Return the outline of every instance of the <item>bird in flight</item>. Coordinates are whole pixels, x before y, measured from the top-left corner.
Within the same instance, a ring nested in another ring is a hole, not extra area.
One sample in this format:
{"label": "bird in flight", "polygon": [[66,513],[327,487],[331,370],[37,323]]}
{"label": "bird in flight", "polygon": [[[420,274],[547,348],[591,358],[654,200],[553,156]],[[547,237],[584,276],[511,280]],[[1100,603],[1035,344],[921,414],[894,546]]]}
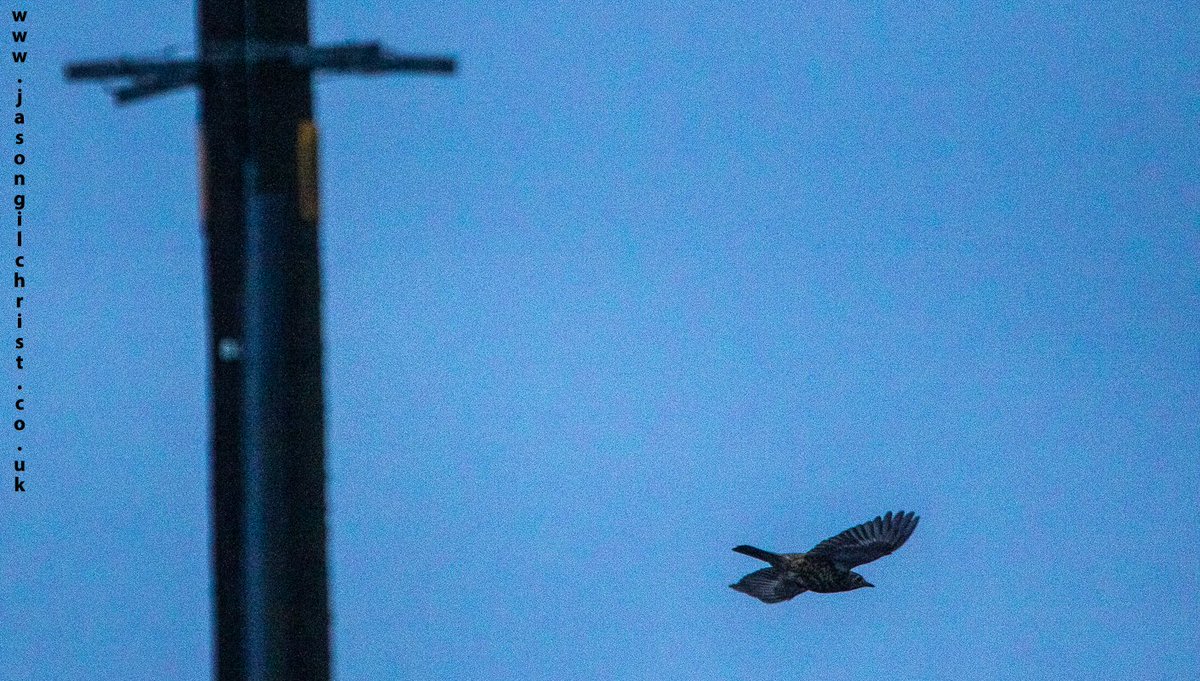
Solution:
{"label": "bird in flight", "polygon": [[730,587],[767,603],[776,603],[790,599],[806,591],[833,593],[875,586],[851,569],[892,553],[906,542],[916,528],[919,518],[913,512],[889,512],[823,541],[806,553],[780,554],[745,545],[736,546],[733,551],[767,562],[771,567],[760,569],[745,576]]}

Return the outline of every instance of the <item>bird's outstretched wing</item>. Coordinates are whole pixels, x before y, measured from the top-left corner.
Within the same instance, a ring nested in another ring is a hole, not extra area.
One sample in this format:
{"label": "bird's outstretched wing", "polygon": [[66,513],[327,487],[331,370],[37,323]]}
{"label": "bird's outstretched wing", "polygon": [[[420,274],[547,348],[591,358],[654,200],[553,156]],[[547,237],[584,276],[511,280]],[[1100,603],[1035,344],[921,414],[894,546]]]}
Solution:
{"label": "bird's outstretched wing", "polygon": [[891,511],[883,516],[854,527],[823,541],[806,554],[809,557],[826,559],[843,569],[851,569],[856,566],[868,563],[893,552],[905,543],[916,528],[919,518],[912,512],[906,513],[902,511],[894,515]]}
{"label": "bird's outstretched wing", "polygon": [[773,567],[769,567],[751,573],[742,578],[738,583],[730,585],[733,589],[749,595],[767,603],[776,603],[790,599],[806,591],[804,587],[794,581],[783,579],[780,571]]}

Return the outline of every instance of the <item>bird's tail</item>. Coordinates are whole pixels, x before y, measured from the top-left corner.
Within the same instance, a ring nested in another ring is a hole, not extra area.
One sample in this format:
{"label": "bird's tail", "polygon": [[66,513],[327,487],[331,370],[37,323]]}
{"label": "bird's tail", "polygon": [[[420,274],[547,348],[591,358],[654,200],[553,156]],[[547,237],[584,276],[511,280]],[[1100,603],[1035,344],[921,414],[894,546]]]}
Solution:
{"label": "bird's tail", "polygon": [[776,565],[781,556],[778,554],[763,550],[752,546],[744,545],[740,545],[733,548],[733,551]]}

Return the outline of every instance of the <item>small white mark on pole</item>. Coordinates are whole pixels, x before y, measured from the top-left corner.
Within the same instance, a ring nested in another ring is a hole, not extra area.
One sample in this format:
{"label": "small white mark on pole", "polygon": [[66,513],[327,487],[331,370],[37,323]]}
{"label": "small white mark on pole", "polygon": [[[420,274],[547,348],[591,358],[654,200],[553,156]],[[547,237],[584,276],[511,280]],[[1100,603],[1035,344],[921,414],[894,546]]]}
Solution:
{"label": "small white mark on pole", "polygon": [[239,360],[241,355],[241,345],[236,339],[230,338],[221,338],[218,344],[218,355],[220,360],[230,362]]}

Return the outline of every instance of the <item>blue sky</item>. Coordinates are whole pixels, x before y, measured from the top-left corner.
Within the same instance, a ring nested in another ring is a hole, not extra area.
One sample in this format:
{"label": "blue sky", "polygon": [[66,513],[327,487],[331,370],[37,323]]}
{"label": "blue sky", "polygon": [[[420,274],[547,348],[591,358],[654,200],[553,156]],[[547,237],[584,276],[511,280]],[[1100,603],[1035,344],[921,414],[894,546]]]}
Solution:
{"label": "blue sky", "polygon": [[[1192,516],[1200,500],[1200,99],[1200,12],[1193,3],[873,3],[592,3],[564,10],[549,3],[389,3],[313,1],[314,35],[323,42],[379,38],[399,49],[459,56],[456,78],[320,78],[319,88],[334,660],[337,679],[1010,679],[1184,679],[1200,665],[1200,533]],[[203,249],[197,207],[195,96],[182,93],[116,109],[99,87],[62,82],[64,61],[192,47],[191,7],[120,1],[30,6],[28,189],[30,493],[2,500],[0,658],[13,679],[208,679],[211,655]],[[918,511],[923,523],[902,551],[859,570],[879,588],[766,606],[725,586],[759,565],[728,550],[741,542],[794,552],[888,509]]]}

